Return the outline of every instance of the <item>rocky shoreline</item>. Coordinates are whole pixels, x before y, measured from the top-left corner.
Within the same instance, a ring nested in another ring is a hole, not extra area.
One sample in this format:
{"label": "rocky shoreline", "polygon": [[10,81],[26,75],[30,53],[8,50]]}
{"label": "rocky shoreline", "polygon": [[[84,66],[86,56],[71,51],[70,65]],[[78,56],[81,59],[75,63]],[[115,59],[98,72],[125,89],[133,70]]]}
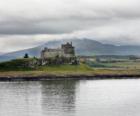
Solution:
{"label": "rocky shoreline", "polygon": [[17,76],[19,77],[13,76],[6,76],[0,77],[0,81],[41,81],[50,80],[54,80],[69,79],[83,80],[87,79],[88,80],[92,80],[96,79],[94,80],[109,79],[136,79],[140,78],[140,75],[63,75],[65,76],[59,75],[44,75],[46,76],[42,75],[44,76]]}

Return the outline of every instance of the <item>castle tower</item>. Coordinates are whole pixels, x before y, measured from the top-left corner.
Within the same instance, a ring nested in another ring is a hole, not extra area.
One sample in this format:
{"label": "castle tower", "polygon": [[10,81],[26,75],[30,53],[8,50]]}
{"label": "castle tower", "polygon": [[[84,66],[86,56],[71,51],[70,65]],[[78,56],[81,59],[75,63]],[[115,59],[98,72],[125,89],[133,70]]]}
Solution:
{"label": "castle tower", "polygon": [[75,49],[72,45],[72,41],[70,44],[69,42],[65,44],[62,44],[61,49],[63,49],[65,54],[71,56],[71,57],[75,55]]}

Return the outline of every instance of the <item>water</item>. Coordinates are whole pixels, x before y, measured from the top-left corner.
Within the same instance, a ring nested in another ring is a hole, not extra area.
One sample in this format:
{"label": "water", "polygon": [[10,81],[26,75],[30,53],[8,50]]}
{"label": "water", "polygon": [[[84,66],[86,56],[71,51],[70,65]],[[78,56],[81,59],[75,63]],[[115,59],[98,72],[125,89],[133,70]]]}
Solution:
{"label": "water", "polygon": [[126,79],[128,80],[80,80],[82,81],[74,80],[51,80],[47,81],[19,82],[0,82],[0,116],[139,116],[140,112],[140,80],[132,80]]}

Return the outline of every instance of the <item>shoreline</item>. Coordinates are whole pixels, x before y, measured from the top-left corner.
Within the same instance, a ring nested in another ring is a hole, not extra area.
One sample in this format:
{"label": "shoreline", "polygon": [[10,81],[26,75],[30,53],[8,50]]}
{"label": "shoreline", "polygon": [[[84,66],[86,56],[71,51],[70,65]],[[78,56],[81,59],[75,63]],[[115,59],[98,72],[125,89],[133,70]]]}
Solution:
{"label": "shoreline", "polygon": [[2,76],[0,77],[0,81],[38,81],[53,80],[59,80],[63,79],[70,80],[68,79],[83,80],[95,80],[110,79],[140,79],[140,75],[129,75],[125,74],[127,75],[62,75],[64,76],[60,75],[51,75],[35,76],[19,76],[21,77],[17,76],[19,77],[15,76]]}

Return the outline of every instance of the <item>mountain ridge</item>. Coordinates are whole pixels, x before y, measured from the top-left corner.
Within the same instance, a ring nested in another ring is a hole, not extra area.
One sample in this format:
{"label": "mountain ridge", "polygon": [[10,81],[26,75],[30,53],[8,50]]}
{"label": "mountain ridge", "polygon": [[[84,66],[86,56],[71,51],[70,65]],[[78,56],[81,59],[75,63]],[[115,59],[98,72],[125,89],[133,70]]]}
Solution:
{"label": "mountain ridge", "polygon": [[91,39],[85,38],[83,39],[71,39],[55,40],[49,41],[39,46],[31,48],[18,51],[13,52],[0,55],[0,61],[5,61],[17,58],[23,57],[25,53],[28,53],[30,57],[31,55],[32,57],[34,56],[39,57],[40,55],[40,51],[45,47],[52,48],[56,48],[61,47],[61,44],[68,42],[72,42],[75,47],[76,53],[78,55],[92,56],[93,55],[140,55],[140,46],[132,46],[128,45],[122,46],[118,46],[110,44],[104,44],[100,42]]}

